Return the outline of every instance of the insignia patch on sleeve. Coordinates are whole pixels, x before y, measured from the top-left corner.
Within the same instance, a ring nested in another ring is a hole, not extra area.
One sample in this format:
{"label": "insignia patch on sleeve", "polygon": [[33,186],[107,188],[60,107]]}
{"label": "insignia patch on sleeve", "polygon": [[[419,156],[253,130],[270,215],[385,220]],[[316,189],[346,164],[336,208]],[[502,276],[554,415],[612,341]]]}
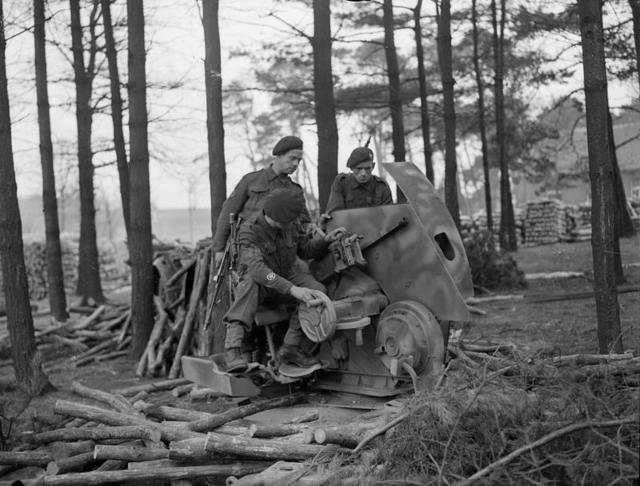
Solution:
{"label": "insignia patch on sleeve", "polygon": [[266,275],[266,280],[270,282],[274,281],[276,278],[276,274],[273,272],[271,272]]}

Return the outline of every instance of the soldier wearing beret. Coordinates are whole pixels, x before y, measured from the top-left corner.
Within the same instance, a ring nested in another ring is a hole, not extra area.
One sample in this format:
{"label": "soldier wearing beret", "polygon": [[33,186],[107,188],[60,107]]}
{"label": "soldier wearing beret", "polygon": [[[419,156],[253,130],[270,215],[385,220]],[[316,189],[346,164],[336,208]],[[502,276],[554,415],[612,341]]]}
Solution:
{"label": "soldier wearing beret", "polygon": [[338,209],[344,209],[392,204],[392,196],[389,186],[383,179],[372,174],[375,164],[373,160],[373,153],[368,147],[358,147],[352,151],[346,166],[352,171],[348,174],[338,174],[332,185],[326,211],[327,215]]}
{"label": "soldier wearing beret", "polygon": [[[344,228],[339,228],[322,237],[318,236],[312,239],[305,237],[298,217],[306,210],[304,199],[300,191],[280,188],[272,191],[265,200],[261,211],[241,225],[237,240],[239,249],[238,270],[240,281],[236,289],[234,301],[224,317],[226,332],[225,344],[227,371],[239,371],[245,369],[248,363],[241,349],[245,334],[251,330],[258,305],[262,303],[290,303],[309,304],[327,290],[308,273],[300,272],[295,263],[297,255],[306,259],[319,256],[328,249],[328,244],[345,232]],[[304,335],[300,327],[298,312],[293,312],[283,344],[278,353],[279,361],[305,367],[316,363],[317,359],[305,353],[300,347]]]}
{"label": "soldier wearing beret", "polygon": [[[259,213],[267,195],[276,188],[286,188],[296,191],[303,197],[303,188],[288,176],[297,170],[303,154],[303,143],[301,139],[295,136],[285,136],[276,143],[272,151],[275,158],[268,167],[245,175],[240,181],[232,193],[224,202],[217,223],[213,243],[216,267],[220,265],[226,243],[230,233],[229,216],[232,213],[243,220],[247,220],[253,215]],[[300,216],[303,223],[311,220],[306,205]]]}

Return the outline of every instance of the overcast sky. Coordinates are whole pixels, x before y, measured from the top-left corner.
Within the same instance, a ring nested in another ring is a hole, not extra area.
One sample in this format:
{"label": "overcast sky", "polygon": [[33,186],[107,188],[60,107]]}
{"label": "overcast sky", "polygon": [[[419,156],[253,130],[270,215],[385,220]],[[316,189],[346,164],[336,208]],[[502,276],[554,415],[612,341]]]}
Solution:
{"label": "overcast sky", "polygon": [[[195,0],[156,0],[145,2],[147,22],[146,38],[149,49],[147,60],[147,82],[165,84],[182,83],[181,88],[170,90],[153,88],[149,90],[151,177],[152,203],[159,208],[187,207],[190,203],[200,207],[209,207],[209,192],[206,164],[206,117],[203,72],[204,42],[199,10]],[[33,76],[33,38],[30,32],[21,31],[32,23],[29,2],[22,0],[5,0],[5,15],[12,24],[7,27],[8,44],[7,51],[9,84],[13,125],[13,138],[19,193],[23,196],[41,192],[35,95]],[[70,54],[68,32],[64,28],[68,20],[68,1],[50,1],[51,20],[47,30],[48,39],[59,43],[61,47],[48,46],[49,86],[57,167],[76,165],[74,141],[75,137],[74,90],[71,82],[60,83],[55,81],[71,77]],[[286,27],[266,15],[273,2],[262,0],[238,1],[220,0],[221,41],[223,48],[223,82],[226,87],[234,80],[251,80],[252,66],[247,58],[229,58],[229,49],[243,46],[255,48],[261,39],[277,39],[285,34]],[[232,189],[243,174],[251,169],[246,159],[241,135],[226,125],[225,147],[228,169],[228,191]],[[118,201],[117,174],[115,167],[97,168],[95,181],[98,195]],[[294,9],[295,2],[282,2],[278,12],[298,27],[312,33],[312,9]],[[340,145],[339,169],[344,171],[347,154],[359,141],[352,139],[353,127],[350,119],[340,119],[339,123]],[[611,84],[611,104],[628,103],[637,92],[637,83],[628,83],[629,88]],[[108,116],[95,116],[94,123],[96,150],[111,133],[111,122]],[[309,129],[299,134],[307,144],[306,154],[312,171],[317,152],[315,134]],[[398,33],[396,40],[398,49],[413,50],[412,32]],[[465,166],[474,155],[474,147],[460,147],[459,163]],[[94,161],[98,166],[114,159],[113,154],[97,153]],[[347,2],[343,0],[344,8],[361,8],[366,2]],[[120,52],[121,73],[126,72],[126,52]],[[442,174],[441,156],[436,153],[435,162],[437,173]],[[76,180],[64,181],[64,174],[58,173],[58,187]],[[395,1],[394,5],[405,4],[413,8],[415,1]],[[258,97],[258,106],[266,107],[266,99]],[[272,147],[262,147],[263,154],[269,155]],[[431,8],[433,2],[425,2],[424,12]]]}

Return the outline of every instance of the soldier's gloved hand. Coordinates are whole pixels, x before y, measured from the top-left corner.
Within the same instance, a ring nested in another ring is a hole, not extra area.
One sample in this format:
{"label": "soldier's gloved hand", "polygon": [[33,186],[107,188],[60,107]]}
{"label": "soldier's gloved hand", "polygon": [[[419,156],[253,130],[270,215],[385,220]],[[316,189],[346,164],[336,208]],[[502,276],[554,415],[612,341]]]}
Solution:
{"label": "soldier's gloved hand", "polygon": [[330,242],[334,241],[338,239],[344,234],[346,233],[346,229],[343,227],[339,227],[326,234],[324,238],[326,242]]}
{"label": "soldier's gloved hand", "polygon": [[216,252],[214,257],[214,261],[216,270],[217,270],[221,267],[220,266],[222,263],[224,255],[224,252]]}
{"label": "soldier's gloved hand", "polygon": [[332,219],[332,217],[330,214],[326,213],[322,213],[320,216],[320,219],[322,223],[323,223],[328,220]]}

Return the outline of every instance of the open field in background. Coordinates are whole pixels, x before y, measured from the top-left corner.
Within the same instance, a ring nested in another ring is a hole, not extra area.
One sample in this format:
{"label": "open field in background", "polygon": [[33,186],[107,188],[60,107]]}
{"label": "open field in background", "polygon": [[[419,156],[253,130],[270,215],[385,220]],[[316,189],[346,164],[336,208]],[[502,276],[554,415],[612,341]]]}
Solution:
{"label": "open field in background", "polygon": [[[526,289],[513,291],[513,294],[522,294],[525,299],[497,301],[479,306],[487,312],[486,316],[473,316],[471,322],[462,326],[464,339],[495,341],[509,341],[532,353],[544,349],[557,354],[596,353],[598,349],[595,299],[591,296],[584,298],[573,298],[551,302],[533,303],[526,298],[556,295],[567,293],[585,293],[592,290],[592,266],[590,241],[573,243],[561,243],[520,249],[514,255],[520,268],[526,273],[569,271],[586,273],[584,277],[530,280]],[[620,313],[624,348],[633,350],[636,355],[640,353],[640,292],[619,294]],[[640,262],[640,236],[621,240],[622,259],[628,284],[640,285],[640,267],[629,265]],[[499,294],[510,294],[504,291]]]}

